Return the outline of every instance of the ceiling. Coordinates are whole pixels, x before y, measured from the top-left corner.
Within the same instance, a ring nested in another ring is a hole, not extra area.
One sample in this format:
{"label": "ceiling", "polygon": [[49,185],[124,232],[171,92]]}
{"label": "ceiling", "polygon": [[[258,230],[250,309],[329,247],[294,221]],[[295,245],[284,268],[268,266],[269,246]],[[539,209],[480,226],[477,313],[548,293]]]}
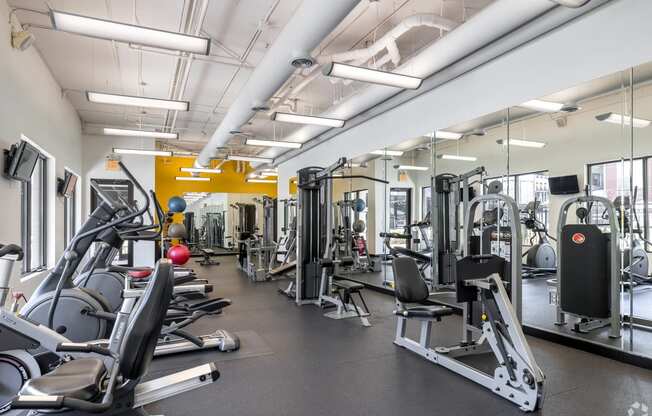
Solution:
{"label": "ceiling", "polygon": [[[141,48],[137,46],[80,36],[52,30],[48,16],[27,10],[16,10],[16,16],[36,37],[36,47],[79,115],[86,134],[100,133],[103,127],[140,128],[150,130],[167,131],[172,128],[174,115],[164,110],[143,109],[90,103],[85,98],[86,90],[171,99],[171,85],[180,79],[176,52]],[[182,99],[190,101],[190,111],[177,113],[173,130],[179,132],[181,138],[160,145],[186,150],[199,151],[215,130],[256,66],[291,17],[302,0],[220,0],[210,2],[199,33],[212,39],[211,56],[201,56],[191,61],[187,83]],[[314,52],[313,56],[327,55],[368,46],[408,16],[421,13],[436,14],[461,24],[494,0],[363,0],[342,25],[334,30]],[[188,31],[187,22],[190,8],[202,2],[195,0],[112,0],[98,1],[76,0],[49,0],[47,4],[54,9],[100,18],[177,32]],[[304,113],[318,113],[359,90],[361,85],[357,83],[332,83],[320,75],[299,93],[285,88],[295,88],[305,75],[298,71],[274,97],[287,96],[286,107]],[[402,62],[446,33],[431,27],[416,27],[397,40]],[[271,122],[267,113],[259,113],[241,130],[260,138],[282,138],[296,129],[288,124]],[[265,149],[243,145],[243,137],[234,136],[229,143],[230,153],[257,154]],[[44,0],[8,0],[11,7],[48,11]],[[271,106],[281,104],[273,98]],[[390,64],[385,69],[391,69],[396,65]]]}

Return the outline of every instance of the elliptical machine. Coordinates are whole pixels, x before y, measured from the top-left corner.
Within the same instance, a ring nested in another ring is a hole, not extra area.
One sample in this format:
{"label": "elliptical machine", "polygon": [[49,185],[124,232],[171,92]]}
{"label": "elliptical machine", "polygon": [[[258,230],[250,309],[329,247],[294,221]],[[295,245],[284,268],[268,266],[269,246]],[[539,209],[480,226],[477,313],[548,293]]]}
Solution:
{"label": "elliptical machine", "polygon": [[524,253],[525,259],[523,278],[537,277],[548,277],[556,274],[556,264],[557,262],[555,250],[549,240],[556,241],[548,232],[547,227],[536,216],[540,206],[540,201],[534,200],[527,204],[525,209],[522,213],[521,222],[527,229],[534,233],[530,241],[530,248]]}

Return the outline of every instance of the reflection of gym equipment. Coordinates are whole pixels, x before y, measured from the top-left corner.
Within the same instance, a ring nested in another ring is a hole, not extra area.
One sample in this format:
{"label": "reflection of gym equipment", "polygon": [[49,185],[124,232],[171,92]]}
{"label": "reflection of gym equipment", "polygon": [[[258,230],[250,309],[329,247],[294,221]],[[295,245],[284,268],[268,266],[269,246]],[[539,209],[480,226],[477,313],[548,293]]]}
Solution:
{"label": "reflection of gym equipment", "polygon": [[333,319],[359,318],[364,326],[370,325],[367,319],[369,312],[363,301],[362,308],[354,303],[352,295],[356,293],[360,296],[364,285],[344,279],[336,277],[333,272],[335,265],[342,266],[352,264],[352,258],[338,258],[333,231],[333,180],[358,178],[386,184],[389,182],[362,175],[333,176],[334,172],[347,164],[347,158],[340,158],[337,162],[327,168],[311,167],[302,169],[297,172],[298,183],[297,206],[297,269],[295,281],[283,292],[294,298],[298,305],[313,304],[324,308],[333,307],[337,310],[324,315]]}
{"label": "reflection of gym equipment", "polygon": [[[278,243],[271,257],[270,268],[268,274],[269,278],[274,278],[283,276],[295,270],[296,266],[296,199],[280,200],[283,204],[283,225],[281,229],[283,234]],[[283,257],[279,260],[279,256]]]}
{"label": "reflection of gym equipment", "polygon": [[358,198],[354,200],[342,200],[335,203],[337,209],[334,221],[336,233],[334,237],[335,249],[339,258],[351,258],[353,263],[349,266],[340,266],[336,268],[335,274],[346,274],[372,272],[379,272],[381,267],[381,263],[372,259],[369,253],[366,240],[360,234],[364,232],[366,225],[358,216],[366,207],[364,200]]}
{"label": "reflection of gym equipment", "polygon": [[255,233],[250,234],[243,242],[244,256],[240,264],[242,268],[252,281],[264,281],[270,278],[269,272],[273,263],[272,258],[277,248],[276,235],[277,199],[264,196],[260,199],[255,199],[255,202],[261,204],[263,216],[263,227],[261,236]]}
{"label": "reflection of gym equipment", "polygon": [[[433,242],[433,251],[437,253],[437,262],[433,275],[435,279],[433,285],[435,289],[450,287],[455,284],[456,278],[454,271],[454,266],[457,260],[465,254],[463,251],[464,245],[460,216],[460,208],[463,214],[468,211],[469,201],[475,196],[475,192],[471,185],[478,182],[482,184],[482,179],[485,173],[484,167],[478,167],[468,172],[460,175],[446,174],[439,174],[434,179],[434,188],[433,203],[436,207],[437,217],[433,219],[433,235],[439,236]],[[477,175],[479,179],[473,180]]]}
{"label": "reflection of gym equipment", "polygon": [[[557,314],[556,325],[566,325],[566,314],[579,318],[572,327],[575,331],[584,333],[609,325],[609,337],[618,339],[621,335],[620,297],[620,254],[618,246],[618,235],[617,212],[613,203],[607,198],[596,196],[579,196],[567,200],[561,205],[558,223],[558,266],[555,299]],[[609,229],[608,233],[603,233],[597,225],[588,223],[589,208],[594,204],[601,204],[608,213]],[[572,205],[580,205],[575,213],[580,220],[580,224],[567,224],[568,211]],[[588,209],[580,204],[588,204]]]}
{"label": "reflection of gym equipment", "polygon": [[[536,216],[540,208],[540,202],[535,200],[528,203],[523,212],[524,216],[521,217],[521,222],[529,232],[535,233],[530,240],[530,248],[524,254],[525,258],[524,269],[524,277],[543,277],[556,274],[556,270],[557,261],[555,251],[549,240],[557,241],[549,235],[547,228],[544,223],[538,220]],[[535,244],[534,240],[535,238],[539,240]]]}
{"label": "reflection of gym equipment", "polygon": [[[652,278],[649,274],[649,262],[645,246],[651,243],[645,239],[642,227],[641,227],[635,207],[637,199],[638,187],[634,187],[633,198],[634,203],[632,204],[628,196],[619,196],[614,199],[614,205],[618,216],[617,221],[621,228],[621,233],[624,237],[629,234],[631,237],[631,247],[623,249],[623,280],[628,284],[631,276],[631,284],[634,286],[652,284]],[[631,215],[633,222],[629,219]],[[631,267],[630,264],[630,255],[631,257]],[[603,212],[603,220],[605,215]]]}

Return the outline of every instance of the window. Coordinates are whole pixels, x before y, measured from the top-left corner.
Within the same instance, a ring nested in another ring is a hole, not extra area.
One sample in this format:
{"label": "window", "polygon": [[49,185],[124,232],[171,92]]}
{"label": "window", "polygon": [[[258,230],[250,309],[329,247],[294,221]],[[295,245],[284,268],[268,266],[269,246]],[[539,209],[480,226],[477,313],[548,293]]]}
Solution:
{"label": "window", "polygon": [[[628,160],[599,163],[588,165],[588,171],[591,182],[589,192],[593,195],[605,197],[613,201],[617,198],[631,197],[634,201],[634,218],[630,220],[635,232],[640,231],[647,241],[652,234],[650,227],[652,218],[649,206],[649,202],[652,195],[650,171],[652,170],[652,156],[642,158],[634,159],[633,170],[631,174],[633,181],[633,190],[631,190],[629,181],[631,168],[631,162]],[[594,206],[591,211],[590,221],[595,224],[602,224],[607,223],[603,217],[604,207],[600,206]],[[652,246],[647,245],[646,250],[652,253]]]}
{"label": "window", "polygon": [[[390,188],[389,215],[389,231],[393,233],[405,233],[405,227],[411,223],[411,188]],[[402,239],[392,239],[390,242],[392,246],[399,247],[406,247],[406,241]]]}
{"label": "window", "polygon": [[425,219],[430,212],[431,208],[432,198],[431,196],[432,194],[430,185],[425,187],[422,187],[421,198],[421,207],[422,219]]}
{"label": "window", "polygon": [[[94,179],[90,180],[95,183],[112,199],[124,201],[133,201],[133,184],[130,180]],[[133,266],[133,241],[129,240],[124,242],[122,247],[115,257],[113,263],[114,265]],[[90,203],[92,213],[102,201],[95,189],[91,188],[91,199]]]}
{"label": "window", "polygon": [[[77,189],[76,186],[71,195],[65,197],[64,206],[64,246],[67,247],[76,233],[77,215]],[[66,175],[74,175],[71,171],[66,170]]]}
{"label": "window", "polygon": [[354,221],[359,219],[365,222],[365,231],[362,233],[360,233],[366,242],[368,240],[367,236],[368,214],[368,189],[364,189],[344,193],[344,199],[349,200],[362,199],[365,203],[365,209],[361,212],[354,212]]}
{"label": "window", "polygon": [[47,220],[48,216],[47,207],[47,190],[48,186],[47,159],[40,154],[31,177],[30,181],[22,183],[21,194],[21,211],[22,245],[24,249],[25,255],[23,262],[23,273],[29,273],[47,269],[47,231],[48,227]]}

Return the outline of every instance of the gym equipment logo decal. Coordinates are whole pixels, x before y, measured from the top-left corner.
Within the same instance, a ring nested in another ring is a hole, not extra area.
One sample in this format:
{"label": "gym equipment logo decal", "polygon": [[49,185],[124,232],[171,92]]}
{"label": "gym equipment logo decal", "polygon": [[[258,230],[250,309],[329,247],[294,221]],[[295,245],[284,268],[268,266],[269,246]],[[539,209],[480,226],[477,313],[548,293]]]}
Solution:
{"label": "gym equipment logo decal", "polygon": [[584,234],[580,233],[574,233],[571,238],[574,243],[579,245],[583,244],[586,240],[586,238]]}

